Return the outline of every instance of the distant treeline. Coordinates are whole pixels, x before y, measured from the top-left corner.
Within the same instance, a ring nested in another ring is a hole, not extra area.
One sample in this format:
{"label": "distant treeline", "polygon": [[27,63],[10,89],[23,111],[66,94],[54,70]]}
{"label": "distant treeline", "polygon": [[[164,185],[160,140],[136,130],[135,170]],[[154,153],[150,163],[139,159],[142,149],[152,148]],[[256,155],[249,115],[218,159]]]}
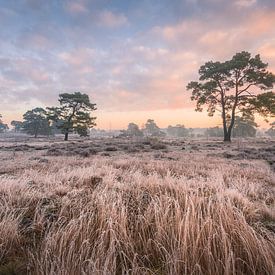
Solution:
{"label": "distant treeline", "polygon": [[[91,128],[87,128],[83,136],[87,136],[90,134],[93,136],[107,136],[132,137],[170,137],[181,138],[190,137],[188,138],[197,137],[213,137],[222,138],[224,133],[222,128],[217,126],[208,128],[198,133],[197,129],[187,128],[183,124],[178,124],[174,126],[170,125],[166,128],[160,128],[153,119],[148,119],[146,123],[141,128],[136,124],[132,122],[128,124],[127,130],[109,131]],[[37,137],[38,135],[43,136],[52,136],[60,134],[63,134],[62,128],[58,127],[58,122],[54,121],[50,124],[47,118],[46,110],[40,108],[36,108],[24,114],[25,121],[11,121],[12,129],[9,129],[7,125],[0,121],[0,132],[10,131],[16,133],[26,133]],[[249,118],[245,119],[237,116],[234,128],[232,133],[233,137],[255,137],[257,132],[257,125],[254,121],[254,119]],[[264,133],[271,137],[275,137],[275,122],[270,124],[271,127]],[[33,122],[33,116],[34,112],[40,118]],[[77,130],[71,132],[78,134]],[[39,121],[39,127],[36,126]],[[28,118],[30,114],[31,118]]]}
{"label": "distant treeline", "polygon": [[[169,125],[167,128],[160,129],[157,125],[154,120],[148,119],[145,125],[140,129],[137,124],[133,123],[129,123],[127,130],[122,130],[120,136],[125,137],[151,136],[156,137],[162,137],[167,136],[180,138],[183,137],[223,137],[224,133],[222,127],[214,127],[208,128],[200,134],[195,134],[195,129],[190,128],[186,128],[184,125],[178,124],[174,126]],[[256,135],[258,125],[255,122],[253,117],[241,117],[237,116],[234,127],[232,133],[233,137],[255,137]],[[273,122],[270,129],[268,129],[265,133],[270,136],[275,136],[275,122]]]}

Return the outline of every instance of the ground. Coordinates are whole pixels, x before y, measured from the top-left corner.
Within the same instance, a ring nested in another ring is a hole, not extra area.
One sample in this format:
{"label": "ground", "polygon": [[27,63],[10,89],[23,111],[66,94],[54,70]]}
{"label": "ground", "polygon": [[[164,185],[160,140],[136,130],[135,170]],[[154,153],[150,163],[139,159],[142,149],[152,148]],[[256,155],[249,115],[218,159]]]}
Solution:
{"label": "ground", "polygon": [[275,274],[275,176],[275,141],[268,139],[235,140],[230,144],[215,140],[161,139],[153,138],[127,139],[118,138],[75,140],[64,142],[60,139],[43,139],[21,138],[0,139],[0,274],[177,274]]}

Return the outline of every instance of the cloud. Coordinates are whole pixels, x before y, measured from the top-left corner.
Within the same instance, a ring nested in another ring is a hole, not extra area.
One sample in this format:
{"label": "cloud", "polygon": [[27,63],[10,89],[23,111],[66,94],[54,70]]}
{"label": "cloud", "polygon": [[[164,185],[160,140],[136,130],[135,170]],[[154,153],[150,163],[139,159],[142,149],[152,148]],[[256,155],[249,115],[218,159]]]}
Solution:
{"label": "cloud", "polygon": [[127,17],[123,14],[117,14],[107,10],[105,10],[100,13],[98,17],[98,25],[103,26],[110,28],[114,28],[122,26],[127,24],[128,22],[128,21]]}
{"label": "cloud", "polygon": [[257,0],[236,0],[234,4],[238,7],[245,8],[250,7],[256,4],[257,2]]}
{"label": "cloud", "polygon": [[[258,1],[220,1],[216,0],[194,1],[186,1],[176,0],[172,2],[161,0],[156,5],[141,1],[122,1],[120,5],[111,1],[88,1],[65,1],[60,4],[54,4],[56,9],[44,14],[41,10],[34,8],[26,20],[15,7],[1,7],[0,12],[5,14],[5,22],[10,22],[0,36],[2,40],[0,47],[0,78],[1,110],[12,108],[29,108],[29,104],[38,104],[43,106],[56,105],[59,92],[72,92],[79,90],[88,94],[102,112],[109,111],[139,111],[174,110],[178,108],[189,108],[194,105],[190,101],[190,93],[185,90],[188,81],[197,79],[199,66],[209,60],[222,60],[230,58],[236,51],[247,50],[255,54],[260,53],[264,61],[269,63],[271,69],[275,71],[275,46],[274,41],[275,7],[274,2],[268,0]],[[49,3],[46,9],[51,9]]]}
{"label": "cloud", "polygon": [[85,1],[77,1],[73,0],[75,1],[69,1],[69,2],[65,4],[65,9],[70,13],[74,15],[79,14],[88,13],[89,11],[84,2]]}
{"label": "cloud", "polygon": [[28,33],[23,36],[19,37],[18,41],[16,42],[20,45],[25,48],[31,48],[41,50],[52,48],[55,46],[55,42],[48,38],[42,34],[37,33],[33,34],[32,33]]}
{"label": "cloud", "polygon": [[263,56],[267,58],[273,59],[275,62],[275,39],[271,40],[270,41],[265,43],[258,49],[260,53],[262,53]]}
{"label": "cloud", "polygon": [[77,66],[81,66],[85,63],[89,62],[92,58],[94,56],[95,52],[93,49],[87,48],[78,48],[80,49],[75,49],[69,52],[62,52],[58,54],[59,58],[67,64],[70,65]]}

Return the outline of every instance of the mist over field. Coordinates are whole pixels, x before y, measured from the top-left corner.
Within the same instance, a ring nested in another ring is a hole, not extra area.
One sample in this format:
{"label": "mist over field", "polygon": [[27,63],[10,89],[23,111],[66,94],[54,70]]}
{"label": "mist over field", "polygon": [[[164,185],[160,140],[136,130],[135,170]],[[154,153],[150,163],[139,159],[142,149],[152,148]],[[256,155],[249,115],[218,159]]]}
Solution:
{"label": "mist over field", "polygon": [[0,0],[0,171],[0,275],[25,274],[43,275],[122,274],[174,275],[187,274],[231,275],[240,274],[275,275],[275,67],[275,2],[271,0],[163,0],[157,1],[111,0],[24,0],[8,1]]}

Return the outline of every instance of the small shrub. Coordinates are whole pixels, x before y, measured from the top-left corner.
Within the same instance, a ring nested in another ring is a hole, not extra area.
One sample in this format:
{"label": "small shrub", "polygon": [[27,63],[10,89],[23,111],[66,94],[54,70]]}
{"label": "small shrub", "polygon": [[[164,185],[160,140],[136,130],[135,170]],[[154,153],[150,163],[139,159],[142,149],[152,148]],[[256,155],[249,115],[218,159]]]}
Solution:
{"label": "small shrub", "polygon": [[82,157],[89,157],[90,156],[90,152],[86,150],[83,150],[79,152],[79,155]]}
{"label": "small shrub", "polygon": [[167,146],[165,144],[159,143],[153,143],[155,144],[151,144],[151,148],[155,150],[158,150],[167,149]]}
{"label": "small shrub", "polygon": [[62,151],[59,149],[53,148],[51,148],[47,150],[46,155],[51,156],[59,156],[63,155]]}
{"label": "small shrub", "polygon": [[134,147],[129,147],[127,151],[129,153],[136,153],[140,151],[136,148]]}
{"label": "small shrub", "polygon": [[116,147],[110,146],[111,147],[107,147],[106,146],[105,151],[109,152],[108,151],[110,152],[113,151],[117,151],[118,149]]}

